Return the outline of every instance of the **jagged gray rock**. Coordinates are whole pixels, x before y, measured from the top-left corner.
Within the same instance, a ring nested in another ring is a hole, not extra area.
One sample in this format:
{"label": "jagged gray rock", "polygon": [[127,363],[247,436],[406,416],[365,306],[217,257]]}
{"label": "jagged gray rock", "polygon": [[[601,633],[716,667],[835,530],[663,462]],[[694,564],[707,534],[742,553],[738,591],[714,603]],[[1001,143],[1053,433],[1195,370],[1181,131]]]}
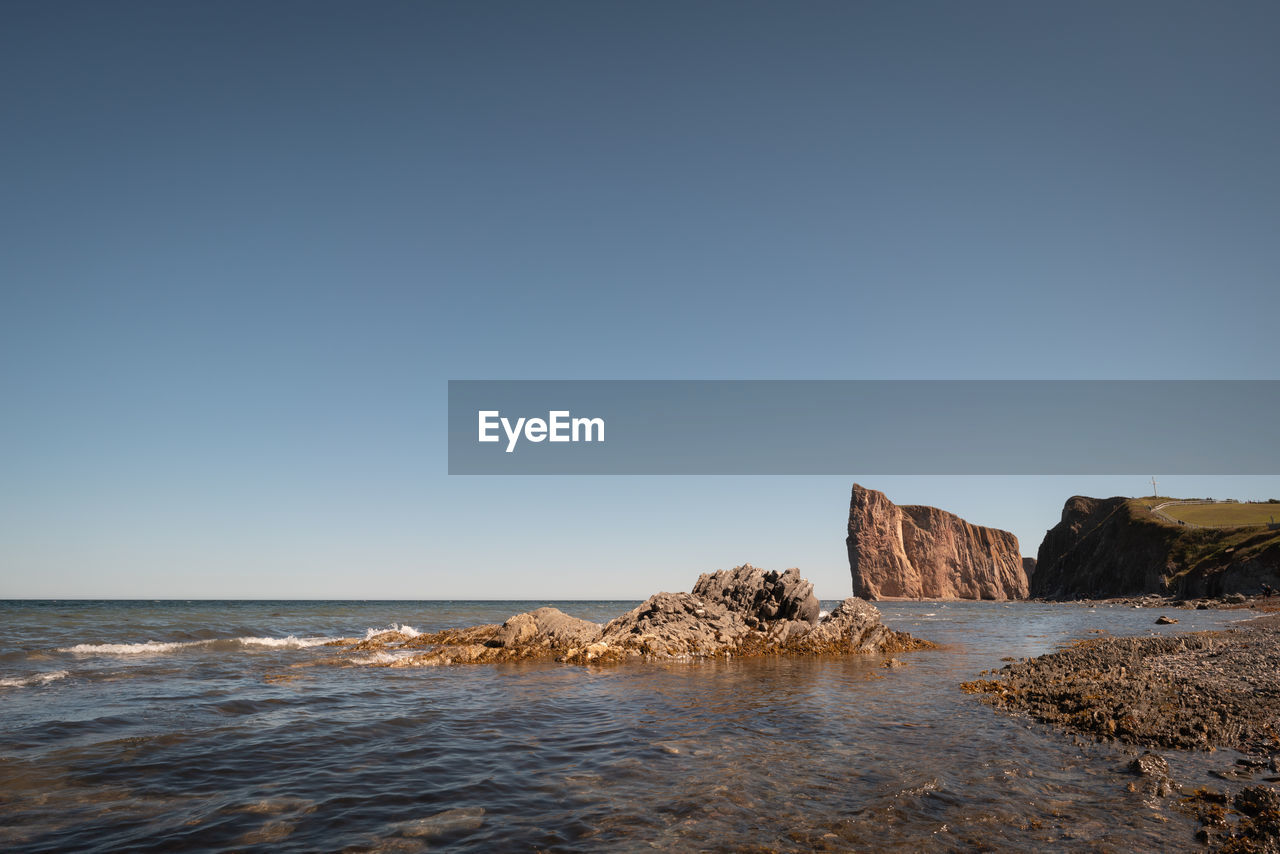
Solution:
{"label": "jagged gray rock", "polygon": [[783,619],[816,622],[820,612],[820,604],[813,592],[813,584],[800,576],[798,569],[793,568],[781,573],[776,571],[762,572],[747,564],[732,570],[701,575],[692,590],[692,595],[700,599],[721,604],[733,611],[764,621]]}
{"label": "jagged gray rock", "polygon": [[513,616],[502,624],[451,630],[408,638],[398,636],[376,644],[354,639],[333,644],[355,650],[405,653],[365,662],[396,667],[421,665],[547,659],[578,663],[618,661],[636,657],[679,659],[779,654],[806,655],[893,652],[929,647],[929,643],[885,628],[875,607],[852,596],[820,620],[820,605],[811,584],[794,569],[767,572],[747,565],[700,576],[691,593],[659,593],[604,626],[572,617],[550,606]]}

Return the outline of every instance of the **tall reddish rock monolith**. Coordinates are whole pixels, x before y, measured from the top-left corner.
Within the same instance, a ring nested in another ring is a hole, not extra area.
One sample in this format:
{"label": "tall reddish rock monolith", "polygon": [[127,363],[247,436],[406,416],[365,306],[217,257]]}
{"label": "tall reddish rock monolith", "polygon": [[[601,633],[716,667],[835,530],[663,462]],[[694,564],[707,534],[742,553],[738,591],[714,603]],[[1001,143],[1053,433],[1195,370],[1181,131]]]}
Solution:
{"label": "tall reddish rock monolith", "polygon": [[1005,600],[1028,597],[1028,582],[1016,537],[1011,532],[974,525],[949,512],[927,506],[897,506],[882,493],[854,484],[851,497],[847,542],[854,595],[868,599],[890,597]]}

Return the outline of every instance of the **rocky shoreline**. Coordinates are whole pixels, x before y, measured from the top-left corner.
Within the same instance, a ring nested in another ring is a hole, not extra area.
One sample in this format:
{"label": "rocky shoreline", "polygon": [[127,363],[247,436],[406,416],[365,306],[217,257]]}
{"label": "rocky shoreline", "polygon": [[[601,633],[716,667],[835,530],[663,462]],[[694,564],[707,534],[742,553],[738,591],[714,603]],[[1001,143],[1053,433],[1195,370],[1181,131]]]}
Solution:
{"label": "rocky shoreline", "polygon": [[1103,637],[1080,641],[1064,650],[1006,665],[991,678],[964,683],[963,690],[981,694],[998,708],[1027,712],[1040,721],[1062,725],[1076,731],[1144,746],[1202,750],[1223,747],[1244,751],[1280,751],[1280,615],[1267,615],[1230,630],[1154,637]]}
{"label": "rocky shoreline", "polygon": [[1268,597],[1260,595],[1250,596],[1240,593],[1229,593],[1218,597],[1196,597],[1188,598],[1158,594],[1097,598],[1076,598],[1063,600],[1039,598],[1032,598],[1025,601],[1031,602],[1058,605],[1097,607],[1124,607],[1156,609],[1203,610],[1244,610],[1264,612],[1280,612],[1280,596]]}
{"label": "rocky shoreline", "polygon": [[1244,755],[1216,775],[1240,788],[1232,794],[1206,788],[1182,789],[1167,777],[1168,766],[1158,754],[1146,753],[1132,766],[1155,796],[1182,795],[1182,806],[1201,819],[1201,839],[1224,851],[1280,851],[1280,791],[1268,784],[1280,782],[1280,614],[1268,614],[1227,630],[1152,637],[1103,637],[1080,641],[1058,652],[1011,663],[986,678],[964,683],[961,690],[978,695],[1000,710],[1028,714],[1036,720],[1094,737],[1143,747],[1209,750],[1228,748]]}
{"label": "rocky shoreline", "polygon": [[603,625],[572,617],[550,606],[515,615],[503,623],[447,630],[430,634],[382,633],[367,639],[347,638],[327,644],[348,654],[347,663],[401,667],[529,661],[552,661],[571,664],[606,664],[638,659],[685,660],[772,655],[802,656],[893,653],[933,647],[929,642],[884,627],[878,610],[862,599],[849,597],[827,615],[822,613],[812,585],[794,569],[767,572],[748,565],[701,575],[690,593],[658,593],[633,610]]}

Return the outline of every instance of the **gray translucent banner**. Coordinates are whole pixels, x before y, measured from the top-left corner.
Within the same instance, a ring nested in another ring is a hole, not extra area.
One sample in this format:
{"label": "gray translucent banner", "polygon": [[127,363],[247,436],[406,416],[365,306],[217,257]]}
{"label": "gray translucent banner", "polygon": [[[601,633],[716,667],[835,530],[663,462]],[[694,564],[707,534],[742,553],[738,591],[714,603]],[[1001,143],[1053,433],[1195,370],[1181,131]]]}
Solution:
{"label": "gray translucent banner", "polygon": [[841,474],[845,475],[946,474],[1248,475],[1280,474],[1280,381],[449,381],[449,474]]}

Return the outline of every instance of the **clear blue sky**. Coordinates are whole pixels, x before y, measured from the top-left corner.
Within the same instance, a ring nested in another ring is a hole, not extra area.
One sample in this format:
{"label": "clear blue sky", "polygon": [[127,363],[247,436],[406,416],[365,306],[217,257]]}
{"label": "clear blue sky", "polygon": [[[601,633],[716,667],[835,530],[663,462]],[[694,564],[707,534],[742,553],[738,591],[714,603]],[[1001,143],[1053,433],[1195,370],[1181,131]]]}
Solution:
{"label": "clear blue sky", "polygon": [[[698,572],[748,561],[769,567],[800,566],[830,599],[848,593],[842,528],[851,478],[449,478],[445,473],[445,382],[451,378],[1276,378],[1280,214],[1279,7],[1273,3],[639,3],[9,2],[0,18],[0,596],[642,597],[658,589],[687,589]],[[898,501],[935,504],[1017,533],[1030,555],[1070,494],[1142,494],[1139,478],[863,478]],[[1280,478],[1169,479],[1161,492],[1280,497]]]}

